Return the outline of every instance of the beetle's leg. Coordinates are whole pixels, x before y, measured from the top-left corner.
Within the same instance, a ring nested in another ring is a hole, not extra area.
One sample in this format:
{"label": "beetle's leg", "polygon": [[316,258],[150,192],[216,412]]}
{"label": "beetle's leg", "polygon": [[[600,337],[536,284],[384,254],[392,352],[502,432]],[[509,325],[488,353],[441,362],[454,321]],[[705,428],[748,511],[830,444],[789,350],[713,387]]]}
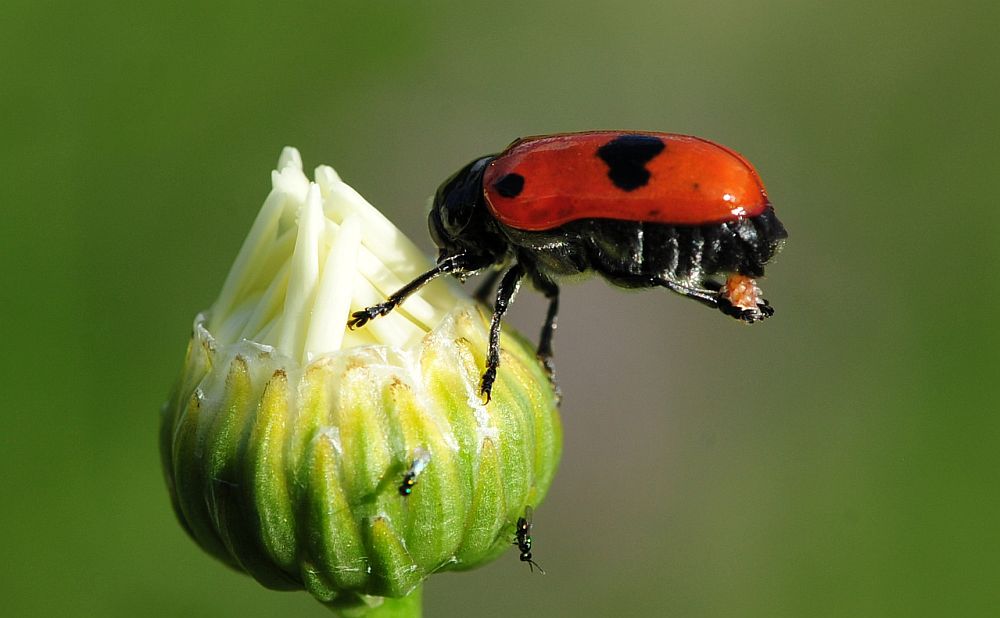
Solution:
{"label": "beetle's leg", "polygon": [[674,292],[716,309],[729,316],[750,323],[764,319],[773,315],[774,311],[765,298],[761,299],[756,309],[745,309],[735,306],[727,299],[723,297],[720,291],[721,286],[717,283],[712,281],[706,281],[703,288],[691,287],[670,279],[664,279],[659,283]]}
{"label": "beetle's leg", "polygon": [[749,322],[764,319],[773,315],[774,309],[760,296],[761,292],[754,278],[736,273],[729,273],[724,283],[718,285],[720,299],[730,307],[722,309],[727,314]]}
{"label": "beetle's leg", "polygon": [[501,322],[517,291],[521,280],[525,273],[523,267],[519,264],[515,264],[503,276],[498,288],[490,327],[489,342],[485,371],[482,377],[480,393],[484,398],[486,403],[490,402],[492,386],[495,380],[500,358],[499,354],[500,350],[499,343]]}
{"label": "beetle's leg", "polygon": [[734,305],[728,300],[724,298],[719,298],[719,309],[725,314],[748,323],[752,323],[766,319],[774,314],[774,309],[765,298],[759,299],[755,308],[747,309]]}
{"label": "beetle's leg", "polygon": [[353,313],[348,323],[348,328],[353,329],[363,327],[367,322],[375,318],[389,313],[409,296],[434,279],[445,274],[452,274],[461,275],[470,274],[489,265],[490,261],[486,258],[466,253],[460,253],[440,260],[434,268],[420,275],[391,295],[384,302]]}
{"label": "beetle's leg", "polygon": [[545,363],[552,357],[553,353],[552,344],[555,331],[557,327],[556,323],[559,305],[559,289],[556,284],[550,283],[545,285],[541,290],[547,299],[549,299],[549,305],[546,316],[545,322],[541,331],[537,353],[538,357]]}
{"label": "beetle's leg", "polygon": [[555,283],[546,282],[539,288],[549,301],[546,319],[541,331],[537,352],[537,356],[542,363],[556,396],[557,401],[561,401],[561,392],[556,381],[553,357],[553,340],[557,325],[556,321],[559,307],[559,288]]}
{"label": "beetle's leg", "polygon": [[718,292],[707,289],[688,286],[670,279],[665,279],[660,282],[661,285],[674,292],[683,296],[697,301],[705,305],[713,308],[720,309],[720,298]]}
{"label": "beetle's leg", "polygon": [[493,268],[489,273],[485,275],[474,293],[475,300],[487,306],[489,299],[489,297],[502,273],[502,271]]}

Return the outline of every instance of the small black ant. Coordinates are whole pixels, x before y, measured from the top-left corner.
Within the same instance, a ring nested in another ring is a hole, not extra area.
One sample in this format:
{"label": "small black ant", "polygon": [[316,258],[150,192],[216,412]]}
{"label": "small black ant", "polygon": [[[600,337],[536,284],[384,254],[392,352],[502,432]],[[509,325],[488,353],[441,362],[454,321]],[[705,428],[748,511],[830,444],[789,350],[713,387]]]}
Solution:
{"label": "small black ant", "polygon": [[525,514],[517,520],[515,533],[516,537],[512,544],[517,546],[520,551],[520,561],[528,563],[531,570],[537,567],[544,576],[545,572],[532,558],[531,548],[532,544],[532,539],[530,535],[533,511],[531,506],[525,507]]}

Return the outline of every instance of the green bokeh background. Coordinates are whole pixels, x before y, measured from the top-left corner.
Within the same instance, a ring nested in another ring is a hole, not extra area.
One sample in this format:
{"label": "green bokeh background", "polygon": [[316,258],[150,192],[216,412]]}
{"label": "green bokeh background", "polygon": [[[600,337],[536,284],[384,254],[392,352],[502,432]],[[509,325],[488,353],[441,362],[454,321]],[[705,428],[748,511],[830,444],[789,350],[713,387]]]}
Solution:
{"label": "green bokeh background", "polygon": [[[566,288],[556,354],[564,393],[565,456],[550,497],[536,512],[535,556],[549,574],[533,575],[511,554],[473,573],[435,575],[425,587],[427,616],[992,616],[1000,605],[1000,389],[997,181],[1000,176],[1000,53],[997,3],[791,2],[484,2],[138,3],[6,2],[0,7],[0,252],[0,324],[4,341],[0,457],[0,614],[7,616],[326,616],[308,595],[270,592],[203,555],[175,523],[160,474],[156,441],[157,410],[178,370],[193,315],[211,302],[269,186],[269,171],[286,143],[300,147],[308,168],[326,162],[427,248],[424,201],[442,179],[474,156],[497,150],[519,135],[599,128],[643,128],[697,134],[728,144],[755,162],[792,237],[763,285],[778,314],[763,325],[746,328],[665,293],[626,294],[595,281]],[[534,337],[544,311],[537,294],[524,292],[511,320]]]}

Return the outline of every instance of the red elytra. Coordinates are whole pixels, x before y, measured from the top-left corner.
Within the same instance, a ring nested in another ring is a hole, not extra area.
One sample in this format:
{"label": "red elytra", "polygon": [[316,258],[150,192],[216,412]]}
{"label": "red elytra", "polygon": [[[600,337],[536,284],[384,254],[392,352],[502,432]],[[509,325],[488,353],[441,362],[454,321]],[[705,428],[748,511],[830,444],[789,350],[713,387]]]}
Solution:
{"label": "red elytra", "polygon": [[[753,166],[738,153],[716,143],[692,136],[651,132],[599,131],[523,138],[514,142],[490,163],[484,173],[483,184],[487,204],[494,217],[506,226],[527,231],[549,230],[572,221],[591,218],[642,221],[680,225],[708,225],[761,214],[768,204],[765,188]],[[610,160],[605,150],[612,140],[630,138],[652,140],[654,147],[646,161],[633,160],[634,149],[628,151],[621,161]],[[516,195],[498,190],[498,183],[513,174],[520,177]],[[624,166],[625,179],[614,177],[615,162]],[[656,139],[663,143],[662,149],[655,147]]]}

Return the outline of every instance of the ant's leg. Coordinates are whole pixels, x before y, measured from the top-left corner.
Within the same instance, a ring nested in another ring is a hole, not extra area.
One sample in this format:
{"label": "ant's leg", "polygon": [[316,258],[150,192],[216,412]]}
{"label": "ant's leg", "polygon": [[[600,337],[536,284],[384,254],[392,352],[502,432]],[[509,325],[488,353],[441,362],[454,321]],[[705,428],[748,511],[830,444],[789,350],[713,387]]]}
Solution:
{"label": "ant's leg", "polygon": [[[534,561],[531,559],[526,560],[529,564],[529,569],[533,565],[534,568],[538,568],[541,574],[545,575],[545,572],[543,568]],[[533,567],[531,570],[532,570],[533,573]]]}
{"label": "ant's leg", "polygon": [[485,399],[486,404],[490,401],[492,388],[499,364],[499,343],[501,322],[503,316],[509,307],[525,273],[521,265],[516,264],[504,274],[497,291],[496,299],[490,327],[489,342],[485,371],[482,377],[480,393]]}
{"label": "ant's leg", "polygon": [[348,322],[348,328],[353,329],[363,327],[367,322],[375,318],[389,313],[409,296],[431,281],[440,276],[446,274],[465,275],[481,269],[491,264],[488,258],[462,253],[440,260],[434,268],[424,273],[405,285],[387,298],[385,302],[364,309],[353,313],[351,318]]}
{"label": "ant's leg", "polygon": [[481,282],[474,293],[475,300],[487,306],[489,297],[501,274],[500,270],[493,269],[488,274],[484,276]]}

